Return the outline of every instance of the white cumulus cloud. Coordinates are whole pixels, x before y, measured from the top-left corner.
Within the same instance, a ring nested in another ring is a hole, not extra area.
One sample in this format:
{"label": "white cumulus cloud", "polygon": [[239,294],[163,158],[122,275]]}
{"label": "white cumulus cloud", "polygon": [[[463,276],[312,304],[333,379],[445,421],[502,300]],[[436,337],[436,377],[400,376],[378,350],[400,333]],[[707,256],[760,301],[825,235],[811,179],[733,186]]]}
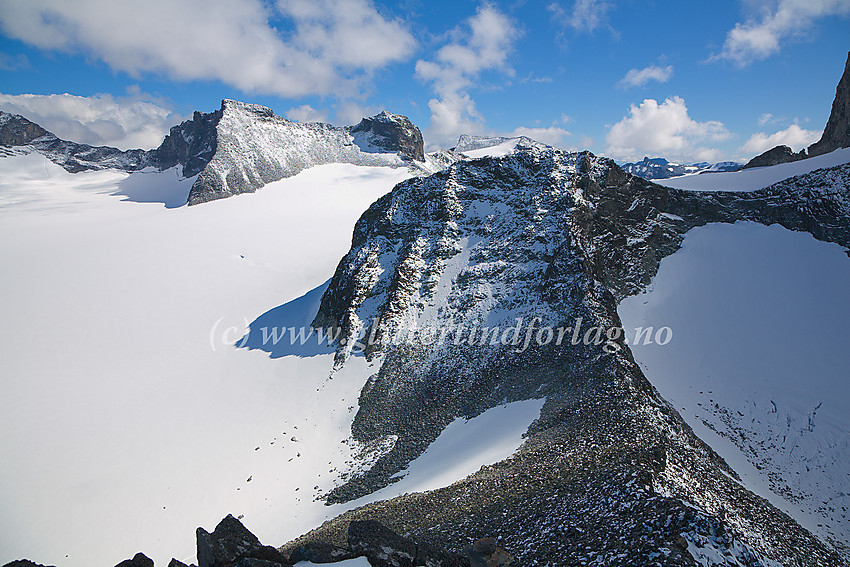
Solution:
{"label": "white cumulus cloud", "polygon": [[281,0],[273,4],[259,0],[148,0],[141,2],[126,0],[76,0],[72,2],[65,0],[0,0],[0,28],[6,35],[42,49],[78,53],[103,61],[114,70],[137,76],[147,73],[164,76],[177,81],[217,80],[248,93],[261,93],[292,97],[314,94],[322,95],[357,96],[363,88],[364,79],[373,71],[394,62],[406,60],[413,52],[416,42],[401,21],[385,19],[369,0]]}
{"label": "white cumulus cloud", "polygon": [[292,120],[300,122],[327,122],[328,112],[324,110],[318,110],[307,104],[305,104],[300,106],[291,108],[285,112],[286,117]]}
{"label": "white cumulus cloud", "polygon": [[673,73],[673,66],[660,67],[653,65],[642,69],[632,69],[627,72],[623,79],[620,80],[618,84],[621,88],[636,87],[644,86],[650,81],[657,81],[663,83],[668,81]]}
{"label": "white cumulus cloud", "polygon": [[571,27],[577,31],[581,31],[592,32],[601,27],[607,25],[608,17],[608,13],[612,6],[611,2],[604,0],[575,0],[571,8],[567,11],[557,3],[552,3],[548,6],[548,10],[556,21],[562,25]]}
{"label": "white cumulus cloud", "polygon": [[698,122],[691,118],[684,100],[679,97],[670,97],[660,104],[655,99],[646,99],[638,106],[631,104],[628,115],[612,126],[606,137],[607,154],[617,159],[636,160],[646,156],[660,156],[668,159],[686,161],[715,159],[720,153],[715,149],[701,145],[706,142],[716,142],[729,138],[729,133],[722,123],[717,121]]}
{"label": "white cumulus cloud", "polygon": [[780,51],[783,42],[790,38],[803,36],[812,29],[816,20],[831,16],[850,16],[850,0],[774,0],[760,3],[759,16],[737,24],[728,33],[721,53],[712,58],[730,60],[741,66],[745,66],[754,61],[765,59]]}
{"label": "white cumulus cloud", "polygon": [[507,64],[507,59],[520,32],[514,23],[494,6],[484,5],[466,23],[466,27],[455,29],[451,35],[454,39],[437,50],[435,61],[419,60],[416,64],[416,77],[423,81],[431,83],[437,96],[428,102],[431,113],[430,123],[425,133],[430,145],[453,145],[460,133],[481,133],[484,129],[483,118],[478,112],[474,101],[468,92],[482,72],[489,70],[498,70],[511,76],[514,70]]}
{"label": "white cumulus cloud", "polygon": [[793,124],[787,128],[771,134],[762,132],[758,132],[752,135],[748,141],[742,146],[741,151],[753,154],[760,154],[776,146],[782,145],[789,146],[792,150],[797,151],[807,147],[820,139],[822,133],[817,131],[808,130],[801,128],[798,124]]}
{"label": "white cumulus cloud", "polygon": [[135,91],[127,97],[114,97],[108,93],[86,97],[64,94],[39,95],[31,94],[12,95],[0,94],[0,110],[22,115],[63,139],[94,145],[105,145],[126,149],[140,148],[149,149],[159,146],[170,127],[180,122],[182,118],[161,102]]}

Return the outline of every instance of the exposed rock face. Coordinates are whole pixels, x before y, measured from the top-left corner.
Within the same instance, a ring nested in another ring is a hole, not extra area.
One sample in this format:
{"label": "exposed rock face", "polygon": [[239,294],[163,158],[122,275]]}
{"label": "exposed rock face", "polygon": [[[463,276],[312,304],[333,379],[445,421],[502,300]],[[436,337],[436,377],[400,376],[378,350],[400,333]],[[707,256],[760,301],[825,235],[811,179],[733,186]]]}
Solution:
{"label": "exposed rock face", "polygon": [[784,145],[780,145],[769,150],[752,159],[744,165],[743,169],[758,167],[771,166],[783,163],[797,161],[808,157],[805,150],[801,150],[800,152],[794,153],[790,147]]}
{"label": "exposed rock face", "polygon": [[160,170],[164,170],[179,164],[183,166],[183,177],[191,177],[200,173],[213,157],[217,148],[216,128],[222,115],[222,109],[211,113],[205,113],[195,112],[192,119],[173,127],[162,143],[157,149],[152,151],[152,160]]}
{"label": "exposed rock face", "polygon": [[425,161],[423,140],[421,132],[407,117],[384,111],[372,118],[365,118],[350,130],[357,144],[365,151],[370,151],[373,147],[386,152],[398,152],[409,159],[420,161]]}
{"label": "exposed rock face", "polygon": [[822,136],[820,140],[808,148],[809,155],[814,156],[828,153],[837,149],[850,146],[850,51],[848,56],[842,77],[838,84],[829,119]]}
{"label": "exposed rock face", "polygon": [[348,522],[345,542],[338,542],[346,548],[319,541],[306,540],[296,547],[290,556],[290,562],[294,564],[298,561],[309,561],[315,563],[330,563],[358,557],[365,557],[373,567],[470,567],[470,561],[461,554],[448,553],[424,543],[418,543],[408,538],[401,536],[380,523],[373,520]]}
{"label": "exposed rock face", "polygon": [[0,111],[0,145],[7,146],[18,146],[28,144],[37,139],[46,136],[50,136],[50,133],[38,125],[19,115],[15,115]]}
{"label": "exposed rock face", "polygon": [[197,528],[197,558],[199,567],[224,567],[237,565],[241,567],[277,567],[290,564],[275,548],[262,545],[257,537],[245,528],[240,521],[229,514],[216,527],[212,533],[208,533],[202,528]]}
{"label": "exposed rock face", "polygon": [[[504,402],[543,397],[548,400],[518,454],[447,488],[369,505],[338,517],[291,545],[317,540],[344,547],[350,522],[373,519],[399,534],[457,553],[473,538],[496,536],[521,564],[581,564],[595,561],[692,565],[689,548],[708,548],[738,565],[767,565],[769,560],[804,565],[840,565],[838,554],[771,505],[743,488],[730,468],[699,439],[647,381],[620,335],[606,341],[532,341],[526,346],[491,339],[496,326],[499,338],[522,318],[522,337],[533,319],[541,327],[571,331],[578,316],[579,338],[591,329],[618,329],[617,300],[642,290],[656,273],[661,259],[677,250],[686,231],[706,223],[748,220],[810,231],[818,238],[850,247],[850,165],[816,172],[754,193],[699,193],[663,188],[624,172],[611,161],[590,155],[526,148],[505,157],[462,162],[428,178],[407,180],[376,202],[356,223],[350,254],[343,258],[324,296],[315,326],[340,326],[346,342],[337,352],[338,364],[349,356],[353,338],[375,336],[366,352],[379,366],[362,391],[352,430],[356,439],[368,444],[398,436],[391,448],[368,472],[331,492],[329,502],[348,501],[389,483],[404,465],[420,454],[455,417],[471,417]],[[422,339],[427,329],[448,329],[455,334],[442,341]],[[474,342],[466,341],[471,328],[477,329]]]}
{"label": "exposed rock face", "polygon": [[128,559],[119,563],[114,567],[154,567],[154,561],[148,557],[142,553],[137,553],[132,559]]}
{"label": "exposed rock face", "polygon": [[222,102],[221,116],[216,127],[217,147],[213,157],[200,173],[189,194],[188,204],[193,205],[238,194],[252,192],[268,183],[292,176],[310,167],[333,163],[348,163],[358,165],[402,167],[408,164],[396,153],[363,152],[354,140],[348,129],[321,123],[297,123],[278,116],[266,107],[229,100]]}

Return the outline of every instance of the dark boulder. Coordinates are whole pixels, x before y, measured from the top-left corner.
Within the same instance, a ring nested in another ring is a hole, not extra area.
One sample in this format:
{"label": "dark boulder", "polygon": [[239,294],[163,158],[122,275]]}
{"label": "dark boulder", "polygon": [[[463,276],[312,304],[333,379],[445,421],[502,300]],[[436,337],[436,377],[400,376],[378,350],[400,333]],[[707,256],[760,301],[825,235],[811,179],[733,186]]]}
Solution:
{"label": "dark boulder", "polygon": [[417,552],[417,547],[415,543],[397,534],[379,522],[371,520],[353,521],[349,524],[348,533],[348,543],[351,550],[359,556],[365,556],[373,567],[413,567]]}
{"label": "dark boulder", "polygon": [[153,567],[154,564],[153,560],[149,558],[142,553],[137,553],[132,559],[128,559],[119,563],[114,567]]}
{"label": "dark boulder", "polygon": [[467,555],[470,561],[471,567],[506,567],[514,564],[514,558],[498,545],[497,541],[493,538],[481,538],[465,549]]}
{"label": "dark boulder", "polygon": [[321,542],[309,542],[295,549],[290,555],[289,560],[293,565],[301,561],[308,561],[314,563],[331,563],[356,558],[357,554],[347,549]]}
{"label": "dark boulder", "polygon": [[222,567],[239,565],[241,567],[271,567],[290,564],[274,547],[262,545],[257,537],[244,527],[242,523],[232,515],[228,515],[218,524],[213,532],[209,533],[199,527],[196,532],[197,538],[197,557],[199,567]]}

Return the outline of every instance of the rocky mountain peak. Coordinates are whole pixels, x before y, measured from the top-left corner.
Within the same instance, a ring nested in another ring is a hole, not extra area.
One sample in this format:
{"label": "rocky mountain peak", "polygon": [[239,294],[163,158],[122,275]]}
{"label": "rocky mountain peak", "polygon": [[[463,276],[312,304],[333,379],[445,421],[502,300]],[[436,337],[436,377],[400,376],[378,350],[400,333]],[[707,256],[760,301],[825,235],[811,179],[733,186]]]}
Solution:
{"label": "rocky mountain peak", "polygon": [[169,133],[158,148],[152,151],[153,160],[159,168],[164,170],[179,164],[183,165],[183,177],[190,177],[198,174],[209,162],[217,150],[217,141],[216,128],[225,110],[225,101],[223,101],[221,109],[211,113],[203,113],[195,111],[191,119],[171,128]]}
{"label": "rocky mountain peak", "polygon": [[362,119],[361,122],[351,128],[351,134],[355,137],[355,142],[365,151],[372,149],[389,152],[397,152],[409,159],[419,161],[425,161],[423,138],[420,130],[405,116],[383,111],[372,117]]}
{"label": "rocky mountain peak", "polygon": [[850,51],[848,55],[843,74],[838,84],[829,119],[820,140],[807,148],[810,156],[819,155],[850,146]]}
{"label": "rocky mountain peak", "polygon": [[19,115],[0,111],[0,145],[7,146],[19,146],[28,144],[37,139],[47,136],[54,136],[37,124]]}

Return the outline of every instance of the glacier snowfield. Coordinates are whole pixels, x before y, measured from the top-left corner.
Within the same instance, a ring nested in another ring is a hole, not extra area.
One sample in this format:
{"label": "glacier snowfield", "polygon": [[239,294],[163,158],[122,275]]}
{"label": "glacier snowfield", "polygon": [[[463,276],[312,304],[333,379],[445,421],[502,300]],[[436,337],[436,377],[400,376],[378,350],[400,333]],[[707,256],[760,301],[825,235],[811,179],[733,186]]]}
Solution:
{"label": "glacier snowfield", "polygon": [[850,539],[850,424],[847,404],[850,399],[850,359],[847,355],[850,306],[846,293],[850,286],[850,260],[841,246],[815,240],[810,234],[789,231],[777,225],[767,226],[748,223],[712,224],[689,231],[680,251],[664,259],[648,292],[624,299],[618,309],[625,328],[669,325],[674,331],[673,340],[665,346],[636,344],[630,347],[647,377],[701,437],[719,453],[743,479],[746,487],[776,505],[813,533],[847,544]]}

